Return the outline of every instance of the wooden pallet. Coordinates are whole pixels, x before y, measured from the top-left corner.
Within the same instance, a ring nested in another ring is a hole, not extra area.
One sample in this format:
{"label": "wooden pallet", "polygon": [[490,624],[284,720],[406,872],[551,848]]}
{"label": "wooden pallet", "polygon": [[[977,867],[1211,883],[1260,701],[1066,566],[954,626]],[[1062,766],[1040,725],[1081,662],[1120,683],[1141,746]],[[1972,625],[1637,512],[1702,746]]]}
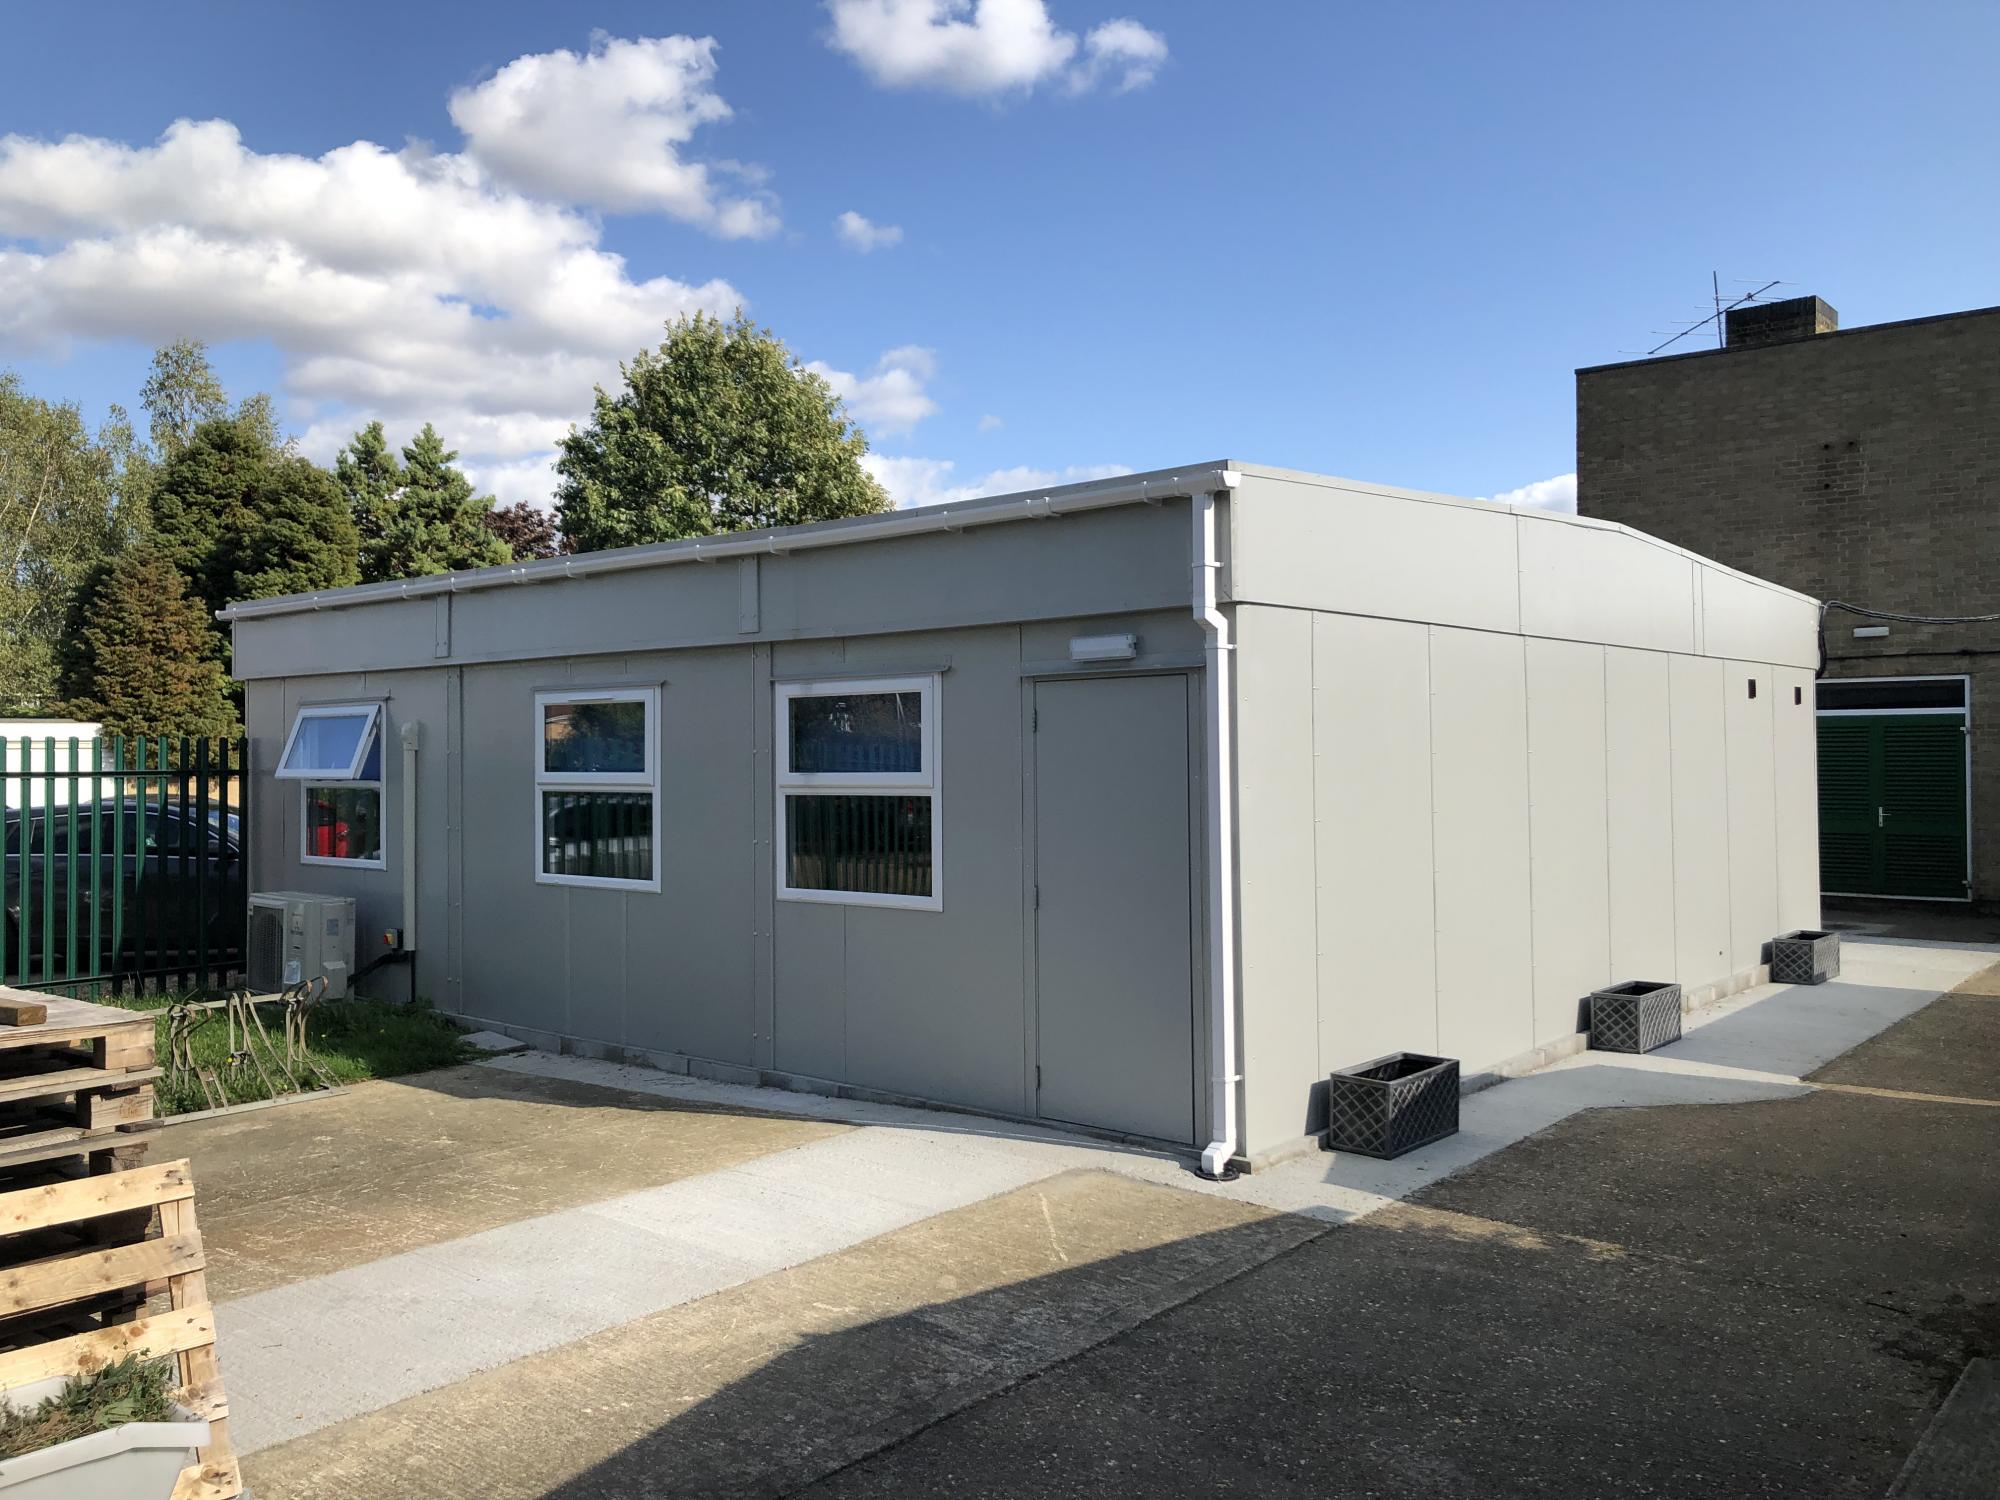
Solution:
{"label": "wooden pallet", "polygon": [[84,1171],[105,1172],[138,1166],[148,1146],[142,1134],[154,1124],[154,1080],[161,1076],[154,1053],[154,1017],[70,998],[0,986],[0,1002],[33,1001],[46,1007],[46,1020],[32,1025],[0,1026],[0,1189],[11,1185],[24,1168],[41,1170],[49,1164],[74,1158]]}
{"label": "wooden pallet", "polygon": [[37,1316],[90,1307],[163,1285],[169,1309],[156,1314],[0,1349],[0,1389],[92,1371],[125,1356],[177,1359],[180,1404],[211,1423],[211,1440],[180,1478],[174,1500],[229,1500],[242,1492],[239,1468],[228,1435],[228,1411],[215,1348],[215,1321],[205,1281],[205,1252],[195,1218],[193,1182],[188,1163],[182,1160],[0,1192],[0,1247],[26,1246],[40,1236],[140,1213],[159,1216],[159,1236],[108,1247],[94,1245],[51,1256],[16,1259],[10,1252],[0,1273],[0,1315],[14,1328]]}

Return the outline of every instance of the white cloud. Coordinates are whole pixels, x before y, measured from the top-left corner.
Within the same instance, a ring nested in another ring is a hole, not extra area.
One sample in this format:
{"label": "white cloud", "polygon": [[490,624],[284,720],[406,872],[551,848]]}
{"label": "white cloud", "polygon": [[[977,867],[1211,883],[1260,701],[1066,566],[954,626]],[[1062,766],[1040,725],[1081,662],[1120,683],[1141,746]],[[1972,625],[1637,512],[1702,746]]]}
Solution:
{"label": "white cloud", "polygon": [[882,484],[898,507],[922,506],[1103,479],[1133,472],[1126,464],[1073,465],[1060,470],[1023,466],[994,470],[977,480],[962,484],[951,483],[955,463],[951,460],[870,454],[863,458],[864,467]]}
{"label": "white cloud", "polygon": [[1487,497],[1497,503],[1536,508],[1562,513],[1574,514],[1577,509],[1577,474],[1566,473]]}
{"label": "white cloud", "polygon": [[897,225],[877,225],[857,212],[850,210],[842,213],[834,222],[837,235],[845,245],[862,253],[895,246],[903,240],[903,230]]}
{"label": "white cloud", "polygon": [[877,433],[907,433],[919,422],[939,409],[924,387],[936,374],[935,352],[914,344],[885,351],[868,375],[856,375],[813,360],[804,368],[824,378],[863,426]]}
{"label": "white cloud", "polygon": [[[0,135],[0,352],[58,357],[77,340],[108,339],[155,343],[182,336],[269,341],[282,360],[281,411],[312,418],[300,441],[308,454],[326,459],[366,420],[383,419],[400,442],[430,419],[476,475],[507,498],[540,498],[550,487],[546,466],[556,438],[588,412],[592,385],[617,383],[619,361],[658,340],[665,321],[698,310],[725,315],[745,300],[730,283],[635,275],[625,259],[603,248],[598,222],[573,206],[528,195],[481,157],[357,141],[315,157],[254,151],[228,121],[178,121],[149,146],[74,135],[60,141]],[[870,395],[889,406],[903,382],[928,378],[925,360],[897,359],[876,374]],[[616,44],[600,43],[593,56],[613,56]]]}
{"label": "white cloud", "polygon": [[983,434],[998,430],[1004,426],[1004,420],[997,415],[989,413],[981,416],[977,424],[977,431]]}
{"label": "white cloud", "polygon": [[713,89],[716,69],[714,39],[684,37],[619,39],[598,35],[584,56],[564,49],[517,58],[484,82],[452,92],[448,107],[473,156],[496,180],[541,197],[620,211],[661,211],[726,237],[760,237],[776,231],[780,222],[767,196],[729,196],[716,185],[718,171],[754,182],[762,180],[761,169],[686,161],[678,154],[699,127],[730,118],[731,109]]}
{"label": "white cloud", "polygon": [[465,472],[478,493],[493,495],[501,507],[522,501],[547,509],[552,508],[551,498],[554,482],[552,467],[556,454],[552,451],[516,460],[469,467]]}
{"label": "white cloud", "polygon": [[1072,86],[1080,91],[1093,87],[1102,79],[1117,74],[1116,92],[1127,92],[1151,83],[1169,55],[1164,36],[1127,17],[1103,23],[1090,31],[1085,40],[1085,62],[1072,76]]}
{"label": "white cloud", "polygon": [[1054,24],[1043,0],[826,0],[833,24],[829,45],[853,58],[874,81],[886,87],[936,89],[971,97],[1030,91],[1040,84],[1058,82],[1081,93],[1116,73],[1120,92],[1149,82],[1168,55],[1164,38],[1131,19],[1107,20],[1082,39]]}

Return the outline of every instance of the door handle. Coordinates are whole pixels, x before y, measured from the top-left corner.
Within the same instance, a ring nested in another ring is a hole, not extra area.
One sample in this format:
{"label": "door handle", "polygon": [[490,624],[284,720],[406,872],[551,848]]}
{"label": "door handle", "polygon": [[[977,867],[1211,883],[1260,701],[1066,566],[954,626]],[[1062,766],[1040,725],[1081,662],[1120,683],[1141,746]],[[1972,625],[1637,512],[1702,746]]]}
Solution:
{"label": "door handle", "polygon": [[1886,808],[1878,807],[1878,828],[1884,826],[1887,815]]}

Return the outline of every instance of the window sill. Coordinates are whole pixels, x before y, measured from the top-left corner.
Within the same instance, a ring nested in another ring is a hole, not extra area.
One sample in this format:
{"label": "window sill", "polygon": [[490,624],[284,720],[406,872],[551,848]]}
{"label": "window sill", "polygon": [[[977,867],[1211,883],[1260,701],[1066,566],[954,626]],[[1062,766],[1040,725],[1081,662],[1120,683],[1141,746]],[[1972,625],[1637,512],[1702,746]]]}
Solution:
{"label": "window sill", "polygon": [[862,892],[803,890],[780,887],[777,892],[777,900],[813,904],[856,906],[907,910],[942,911],[941,894],[925,897]]}

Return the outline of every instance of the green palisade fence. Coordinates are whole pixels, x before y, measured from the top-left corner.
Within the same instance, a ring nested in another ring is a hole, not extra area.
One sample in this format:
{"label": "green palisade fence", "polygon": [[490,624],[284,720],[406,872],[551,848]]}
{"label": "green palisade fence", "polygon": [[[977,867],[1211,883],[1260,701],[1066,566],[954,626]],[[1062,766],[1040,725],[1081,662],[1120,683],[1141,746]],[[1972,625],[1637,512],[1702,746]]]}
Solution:
{"label": "green palisade fence", "polygon": [[83,995],[223,985],[242,968],[246,905],[244,846],[248,817],[244,746],[227,740],[107,737],[100,739],[0,739],[0,785],[5,805],[4,917],[0,917],[0,982],[28,988]]}

